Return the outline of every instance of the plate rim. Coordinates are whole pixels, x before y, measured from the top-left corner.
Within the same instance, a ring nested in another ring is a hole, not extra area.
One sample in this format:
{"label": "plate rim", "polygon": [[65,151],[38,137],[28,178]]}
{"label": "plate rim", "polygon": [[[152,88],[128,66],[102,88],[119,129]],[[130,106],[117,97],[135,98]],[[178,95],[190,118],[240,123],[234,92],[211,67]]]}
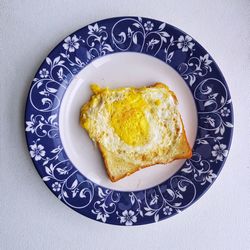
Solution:
{"label": "plate rim", "polygon": [[[168,23],[145,17],[138,17],[144,21],[144,25],[148,21],[154,24],[157,23],[165,24],[165,27],[170,28],[177,31],[185,36],[189,36],[193,42],[206,52],[213,63],[221,79],[225,85],[225,86],[230,98],[230,93],[227,84],[223,75],[220,69],[209,53],[193,38],[186,33],[172,25],[168,24]],[[120,17],[114,17],[101,20],[94,22],[79,29],[75,31],[66,37],[53,48],[46,58],[51,56],[52,54],[56,53],[56,51],[68,37],[72,37],[80,32],[90,26],[94,27],[94,25],[116,20],[121,20],[126,18],[133,19],[139,19],[135,16],[122,16]],[[190,206],[206,193],[206,192],[217,178],[225,163],[227,157],[225,157],[221,163],[217,172],[216,178],[208,185],[203,190],[203,192],[192,200],[192,202],[183,208],[179,209],[176,213],[172,213],[168,215],[158,218],[159,221],[173,216],[174,215]],[[82,209],[76,209],[63,200],[61,199],[63,203],[74,209],[77,212],[89,218],[99,221],[114,225],[129,225],[131,224],[126,222],[122,223],[119,223],[125,215],[124,216],[120,215],[120,219],[113,223],[115,221],[108,221],[108,216],[104,222],[102,218],[96,219],[88,215],[83,213]],[[29,111],[29,97],[34,83],[32,83],[29,90],[26,104],[25,109],[25,128],[27,128],[27,118]],[[123,193],[135,193],[149,190],[156,187],[161,185],[162,183],[155,186],[145,189],[138,191],[127,191],[129,192],[112,190],[104,187],[102,188],[116,192]],[[229,136],[227,139],[227,150],[229,151],[231,146],[233,135],[233,126],[230,130]],[[132,225],[139,225],[153,223],[153,220],[141,220],[140,223],[132,221]],[[31,150],[29,142],[30,138],[29,131],[25,131],[25,135],[28,148],[29,152]],[[233,125],[234,123],[233,106],[231,102],[229,106],[231,111],[230,116],[230,120]],[[39,170],[35,159],[31,154],[32,161],[40,176],[44,179],[44,177]],[[58,193],[54,191],[51,185],[46,181],[44,181],[47,186],[52,192],[52,193],[58,197]],[[39,72],[42,68],[46,60],[45,59],[40,66],[36,72],[35,76],[39,75]],[[94,188],[101,187],[100,185],[94,183]],[[126,211],[130,212],[132,210],[123,209],[123,212]],[[140,196],[133,198],[140,200]],[[60,113],[60,107],[57,112]],[[170,178],[168,180],[175,176],[175,174]],[[110,196],[110,193],[106,195],[106,196]],[[133,218],[133,214],[129,215]],[[98,59],[97,57],[93,60]],[[177,69],[171,67],[175,70]],[[178,75],[180,73],[177,71]],[[167,65],[171,66],[170,64]]]}

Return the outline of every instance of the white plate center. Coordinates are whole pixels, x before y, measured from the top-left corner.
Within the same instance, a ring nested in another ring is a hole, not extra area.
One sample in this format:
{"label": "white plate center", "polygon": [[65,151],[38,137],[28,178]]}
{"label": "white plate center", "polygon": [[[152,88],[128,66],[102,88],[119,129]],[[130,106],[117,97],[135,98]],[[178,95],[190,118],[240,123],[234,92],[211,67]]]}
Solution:
{"label": "white plate center", "polygon": [[95,147],[85,131],[81,127],[79,123],[79,116],[81,106],[88,101],[91,94],[90,88],[90,84],[97,83],[102,86],[113,88],[131,86],[137,87],[151,84],[155,82],[162,82],[166,84],[175,92],[179,102],[179,109],[182,116],[188,140],[192,147],[196,138],[197,126],[197,112],[192,94],[178,73],[165,63],[154,57],[143,54],[130,52],[118,53],[105,56],[95,60],[81,71],[73,80],[68,87],[61,104],[59,122],[61,139],[65,150],[70,160],[81,173],[94,182],[102,186],[113,189],[125,191],[133,191],[148,188],[161,183],[173,175],[181,167],[185,160],[177,160],[172,163],[164,165],[158,165],[141,170],[113,184],[107,176],[101,156],[97,147]]}

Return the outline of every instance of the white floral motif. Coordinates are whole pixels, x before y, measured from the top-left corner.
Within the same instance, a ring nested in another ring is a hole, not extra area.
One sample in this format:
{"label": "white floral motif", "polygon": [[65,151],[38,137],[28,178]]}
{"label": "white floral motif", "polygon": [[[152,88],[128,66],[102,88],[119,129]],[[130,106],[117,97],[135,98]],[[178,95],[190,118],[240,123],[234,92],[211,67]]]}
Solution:
{"label": "white floral motif", "polygon": [[178,39],[177,47],[183,51],[181,52],[186,52],[190,49],[192,51],[195,44],[192,41],[191,43],[192,39],[190,36],[186,35],[185,38],[182,34]]}
{"label": "white floral motif", "polygon": [[147,31],[151,31],[153,29],[154,25],[151,21],[146,21],[148,22],[144,23],[145,30]]}
{"label": "white floral motif", "polygon": [[231,110],[226,107],[223,107],[220,111],[221,115],[224,117],[228,117],[231,111],[229,111]]}
{"label": "white floral motif", "polygon": [[[204,171],[204,172],[197,176],[196,177],[197,181],[202,183],[200,184],[203,185],[207,182],[212,183],[213,181],[217,176],[215,173],[214,174],[212,169],[210,170]],[[202,171],[201,169],[200,171]]]}
{"label": "white floral motif", "polygon": [[30,145],[31,151],[30,149],[30,153],[31,157],[35,159],[35,161],[37,161],[41,160],[44,155],[45,157],[45,153],[46,153],[44,149],[44,146],[40,145],[41,144],[37,145],[37,143],[36,143],[32,145]]}
{"label": "white floral motif", "polygon": [[209,124],[213,127],[215,127],[215,119],[212,118],[208,116],[207,115],[204,119],[204,123],[208,123]]}
{"label": "white floral motif", "polygon": [[159,194],[158,196],[155,192],[154,194],[151,194],[152,201],[151,199],[150,204],[151,205],[157,204],[159,198]]}
{"label": "white floral motif", "polygon": [[108,217],[110,217],[110,215],[108,213],[102,212],[101,211],[97,213],[97,215],[96,219],[99,220],[100,220],[105,223]]}
{"label": "white floral motif", "polygon": [[46,69],[44,68],[40,70],[39,73],[40,77],[43,78],[47,78],[49,75],[49,71]]}
{"label": "white floral motif", "polygon": [[119,202],[120,198],[120,195],[114,195],[114,191],[106,189],[101,189],[103,188],[98,187],[98,195],[100,199],[101,200],[96,201],[93,205],[92,213],[97,215],[96,218],[97,220],[101,220],[105,223],[108,217],[109,219],[110,215],[110,214],[114,213],[116,209],[116,203]]}
{"label": "white floral motif", "polygon": [[36,124],[36,118],[35,120],[34,115],[31,115],[31,120],[30,121],[26,121],[26,126],[27,124],[26,131],[29,132],[34,133],[35,132]]}
{"label": "white floral motif", "polygon": [[[233,125],[230,120],[225,118],[229,116],[230,112],[229,106],[230,107],[231,100],[228,95],[228,92],[224,83],[216,78],[207,78],[203,80],[196,86],[193,94],[196,101],[198,101],[202,104],[204,108],[199,110],[198,113],[200,116],[200,121],[199,128],[210,131],[214,131],[215,134],[219,134],[223,135],[227,128],[233,128]],[[220,91],[214,90],[220,86]],[[191,77],[195,79],[192,83],[195,81],[196,77]]]}
{"label": "white floral motif", "polygon": [[[72,170],[73,167],[68,163],[68,159],[63,161],[60,161],[54,165],[52,164],[45,166],[45,171],[47,175],[43,175],[43,180],[46,182],[53,180],[51,187],[54,192],[59,192],[59,194],[57,193],[58,198],[64,201],[68,205],[76,209],[80,209],[85,207],[89,205],[93,198],[94,189],[93,185],[90,181],[80,177],[79,181],[78,178],[79,174],[77,170],[73,171]],[[81,203],[77,202],[80,198],[80,202]]]}
{"label": "white floral motif", "polygon": [[137,216],[136,218],[135,214],[133,210],[125,210],[122,212],[122,216],[120,216],[120,221],[121,225],[123,223],[125,223],[126,226],[130,226],[137,222]]}
{"label": "white floral motif", "polygon": [[163,209],[163,213],[166,215],[168,215],[168,216],[172,214],[173,210],[171,207],[167,206],[166,205]]}
{"label": "white floral motif", "polygon": [[216,159],[216,160],[223,161],[223,159],[225,156],[226,158],[228,154],[228,150],[226,150],[227,146],[224,144],[217,144],[213,147],[212,156],[217,158]]}
{"label": "white floral motif", "polygon": [[[169,187],[163,186],[164,187],[158,186],[152,190],[148,191],[145,191],[145,205],[144,209],[145,211],[145,216],[153,216],[155,222],[159,221],[161,215],[163,214],[168,216],[179,211],[181,209],[187,206],[192,203],[196,196],[196,188],[193,182],[189,179],[183,176],[177,175],[172,177],[171,176],[169,183]],[[187,198],[189,199],[184,199],[184,192],[188,191],[193,194]],[[157,196],[157,203],[155,201]]]}
{"label": "white floral motif", "polygon": [[103,26],[99,27],[97,23],[93,24],[95,25],[88,25],[88,30],[89,28],[88,34],[91,35],[101,35],[101,32],[107,28]]}
{"label": "white floral motif", "polygon": [[205,56],[200,56],[200,60],[201,66],[200,65],[201,68],[205,67],[206,68],[211,69],[210,63],[211,65],[212,61],[212,60],[209,59],[209,55],[207,54],[203,55]]}
{"label": "white floral motif", "polygon": [[70,36],[65,39],[64,41],[65,43],[63,44],[63,48],[68,51],[70,52],[74,52],[77,48],[78,50],[80,45],[79,43],[79,39],[78,39],[75,34],[72,38]]}
{"label": "white floral motif", "polygon": [[150,47],[151,47],[152,50],[154,47],[154,45],[158,44],[160,41],[155,39],[151,39],[150,41],[146,43],[147,47],[147,51],[146,49],[147,52]]}
{"label": "white floral motif", "polygon": [[209,170],[206,176],[206,180],[210,183],[214,182],[213,181],[213,178],[214,180],[217,176],[217,175],[213,173],[213,170]]}
{"label": "white floral motif", "polygon": [[[183,78],[186,80],[190,80],[189,81],[190,86],[192,86],[198,77],[203,77],[208,74],[207,73],[212,71],[212,68],[210,64],[212,63],[212,60],[209,59],[209,55],[207,54],[203,55],[205,56],[195,57],[195,56],[188,59],[187,62],[185,62],[181,63],[178,67],[178,70]],[[168,56],[172,53],[175,53],[173,52],[172,52],[168,55],[168,50],[165,51]],[[192,48],[190,55],[192,55],[193,51],[193,49]],[[165,61],[168,62],[168,59]],[[171,42],[174,43],[174,42],[175,41]]]}
{"label": "white floral motif", "polygon": [[58,192],[59,192],[61,188],[61,184],[58,182],[56,182],[52,184],[52,187],[53,191]]}
{"label": "white floral motif", "polygon": [[[195,152],[194,151],[192,158],[186,161],[185,165],[187,165],[181,171],[188,174],[188,173],[192,173],[194,180],[201,185],[205,185],[207,182],[212,183],[213,181],[217,176],[213,171],[213,169],[211,169],[211,164],[209,163],[214,161],[213,160],[207,161],[209,160],[202,159],[202,157],[199,153]],[[222,137],[217,137],[215,138],[208,135],[204,137],[196,139],[196,141],[197,145],[201,144],[206,145],[208,145],[215,142],[219,144]]]}
{"label": "white floral motif", "polygon": [[88,50],[87,54],[89,58],[94,58],[100,56],[102,56],[109,52],[113,52],[113,49],[109,43],[107,43],[108,34],[105,26],[100,26],[96,23],[93,25],[88,25],[88,33],[89,35],[86,40],[87,45],[90,47],[89,52]]}
{"label": "white floral motif", "polygon": [[[141,52],[145,51],[152,54],[157,55],[161,49],[163,45],[167,43],[167,39],[170,35],[168,33],[165,29],[166,25],[164,22],[159,25],[149,20],[143,22],[142,18],[138,17],[138,20],[134,18],[126,18],[122,19],[115,23],[111,31],[113,43],[120,51],[128,51],[132,46],[137,45],[136,51]],[[123,28],[122,25],[123,23],[127,25],[127,29],[123,31],[118,33],[114,32],[114,30]],[[143,41],[139,42],[139,39]]]}
{"label": "white floral motif", "polygon": [[26,121],[26,126],[27,124],[26,130],[27,132],[36,133],[37,136],[40,137],[48,136],[49,138],[53,138],[57,137],[59,128],[56,120],[57,116],[56,114],[54,115],[49,116],[48,119],[45,119],[42,115],[38,115],[34,116],[33,113],[30,117],[30,121]]}

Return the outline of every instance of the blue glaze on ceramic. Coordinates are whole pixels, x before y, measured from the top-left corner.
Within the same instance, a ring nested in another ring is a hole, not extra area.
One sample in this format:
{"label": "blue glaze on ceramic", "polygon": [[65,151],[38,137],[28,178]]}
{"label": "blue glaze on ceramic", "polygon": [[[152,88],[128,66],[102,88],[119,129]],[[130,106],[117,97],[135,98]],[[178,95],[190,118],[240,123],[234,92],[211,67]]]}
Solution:
{"label": "blue glaze on ceramic", "polygon": [[[175,215],[195,202],[212,184],[217,177],[228,155],[233,129],[233,113],[230,95],[226,82],[218,67],[207,51],[190,36],[169,24],[148,18],[132,17],[118,17],[95,22],[73,33],[56,46],[44,61],[38,70],[31,86],[27,101],[25,117],[27,143],[31,157],[37,170],[49,188],[60,200],[79,213],[93,219],[106,223],[120,225],[137,225],[155,222]],[[171,177],[159,185],[145,190],[132,192],[125,192],[113,190],[99,186],[81,174],[66,155],[59,135],[59,115],[60,105],[64,94],[75,75],[95,59],[112,53],[129,51],[147,54],[157,58],[173,67],[182,77],[193,94],[198,114],[198,128],[196,141],[193,150],[193,157],[185,162],[180,170]]]}

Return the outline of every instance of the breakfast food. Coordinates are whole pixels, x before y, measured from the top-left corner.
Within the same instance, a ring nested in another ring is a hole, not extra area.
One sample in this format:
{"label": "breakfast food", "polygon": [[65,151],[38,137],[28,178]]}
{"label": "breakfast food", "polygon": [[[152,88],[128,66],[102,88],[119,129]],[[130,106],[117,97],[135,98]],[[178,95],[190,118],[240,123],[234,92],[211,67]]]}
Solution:
{"label": "breakfast food", "polygon": [[162,83],[156,83],[150,86],[138,88],[133,87],[112,89],[106,88],[102,88],[97,85],[91,85],[93,94],[88,102],[82,106],[80,116],[80,125],[88,132],[89,136],[98,146],[102,155],[109,178],[114,182],[143,168],[158,164],[163,164],[168,163],[176,159],[191,158],[192,152],[187,140],[182,120],[179,112],[177,108],[178,101],[175,95],[167,86]]}

